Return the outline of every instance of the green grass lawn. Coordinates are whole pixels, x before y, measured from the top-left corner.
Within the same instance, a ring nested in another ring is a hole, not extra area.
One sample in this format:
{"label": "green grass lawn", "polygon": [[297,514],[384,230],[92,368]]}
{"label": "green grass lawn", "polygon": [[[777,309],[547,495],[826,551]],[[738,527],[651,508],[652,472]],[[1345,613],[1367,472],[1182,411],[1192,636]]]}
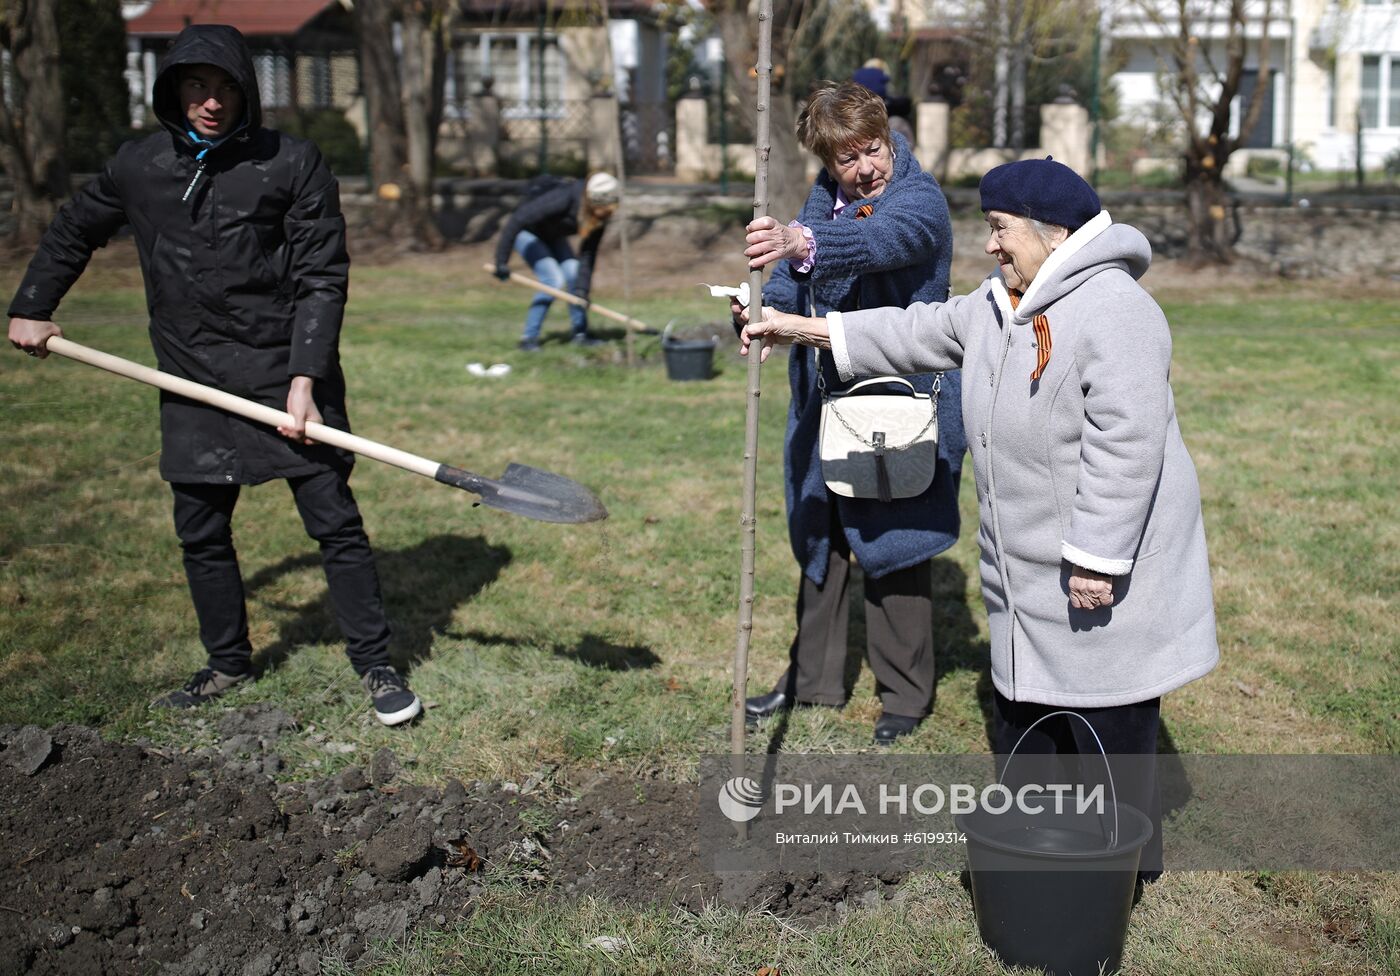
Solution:
{"label": "green grass lawn", "polygon": [[[302,722],[284,750],[292,776],[321,776],[391,745],[419,780],[522,778],[541,769],[563,790],[601,768],[685,779],[701,754],[726,751],[737,592],[744,364],[725,346],[715,381],[679,384],[666,380],[656,338],[637,338],[638,363],[623,363],[620,342],[592,351],[552,342],[534,356],[515,351],[526,292],[482,278],[479,256],[463,252],[355,270],[342,350],[357,433],[493,477],[515,460],[571,476],[593,489],[612,512],[608,522],[578,527],[536,523],[471,505],[470,496],[367,460],[352,479],[380,561],[399,657],[430,709],[427,721],[395,732],[375,723],[338,643],[317,558],[282,485],[246,490],[235,522],[254,634],[267,673],[231,696],[234,704],[276,699]],[[1279,282],[1263,287],[1199,287],[1175,278],[1160,294],[1175,334],[1174,388],[1183,431],[1201,475],[1223,659],[1215,673],[1165,699],[1164,725],[1182,753],[1394,752],[1400,745],[1399,629],[1394,610],[1400,576],[1399,320],[1393,296]],[[0,399],[7,431],[0,462],[0,722],[95,724],[108,735],[196,745],[212,732],[190,715],[151,714],[145,704],[203,664],[157,460],[156,392],[72,362],[0,355]],[[714,909],[696,917],[585,901],[549,906],[510,886],[490,887],[464,927],[383,950],[377,972],[718,972],[991,973],[1002,971],[977,939],[968,897],[954,875],[921,875],[894,901],[818,930],[797,930],[770,916]],[[1135,911],[1126,959],[1133,973],[1400,973],[1400,886],[1394,876],[1174,874],[1152,888]],[[975,531],[938,561],[940,677],[934,715],[899,752],[984,751],[986,621],[976,586]],[[785,536],[780,448],[787,403],[785,366],[777,359],[764,373],[755,624],[750,682],[765,688],[785,663],[797,575]],[[149,364],[143,298],[120,245],[75,290],[59,316],[70,338]],[[845,753],[867,749],[878,704],[867,668],[846,710],[794,713],[783,748]],[[654,324],[726,321],[725,307],[674,276],[636,293],[625,311]],[[474,379],[463,367],[473,361],[514,365],[504,379]],[[976,526],[971,478],[963,483],[964,526]],[[602,934],[623,940],[613,955],[591,945]],[[557,309],[546,325],[558,337],[567,327]],[[356,747],[350,754],[327,753],[327,739]]]}

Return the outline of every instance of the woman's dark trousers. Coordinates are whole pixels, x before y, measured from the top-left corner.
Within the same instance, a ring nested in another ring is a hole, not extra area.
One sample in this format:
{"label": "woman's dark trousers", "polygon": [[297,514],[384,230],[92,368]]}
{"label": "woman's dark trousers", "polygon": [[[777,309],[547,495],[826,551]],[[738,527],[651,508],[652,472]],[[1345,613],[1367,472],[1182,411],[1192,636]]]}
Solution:
{"label": "woman's dark trousers", "polygon": [[[343,471],[329,470],[312,475],[286,479],[308,534],[319,543],[333,612],[347,643],[347,654],[358,675],[389,662],[389,629],[375,563],[360,514]],[[182,545],[185,569],[210,667],[229,674],[242,674],[250,670],[252,648],[249,640],[244,589],[232,537],[231,520],[240,492],[239,485],[173,484],[175,529]]]}
{"label": "woman's dark trousers", "polygon": [[[876,578],[864,576],[865,625],[868,657],[885,713],[921,718],[928,714],[934,689],[935,663],[932,628],[932,572],[929,560]],[[797,632],[790,649],[791,664],[773,690],[786,693],[791,701],[841,707],[847,699],[844,678],[848,644],[849,594],[851,555],[842,527],[834,516],[826,579],[820,587],[803,574],[797,601]]]}

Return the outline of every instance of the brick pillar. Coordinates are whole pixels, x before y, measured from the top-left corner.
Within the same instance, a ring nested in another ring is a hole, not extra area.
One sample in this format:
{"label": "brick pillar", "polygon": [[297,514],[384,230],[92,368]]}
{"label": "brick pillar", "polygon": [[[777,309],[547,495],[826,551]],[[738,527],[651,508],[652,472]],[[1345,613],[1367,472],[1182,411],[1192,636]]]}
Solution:
{"label": "brick pillar", "polygon": [[708,126],[708,102],[700,93],[691,93],[680,98],[676,104],[676,116],[675,173],[679,180],[699,182],[715,176],[709,163]]}
{"label": "brick pillar", "polygon": [[622,172],[621,164],[622,158],[620,143],[619,110],[616,96],[610,93],[594,94],[589,100],[590,126],[587,141],[588,167],[590,171],[604,170],[615,175]]}
{"label": "brick pillar", "polygon": [[938,98],[920,101],[917,115],[916,154],[921,166],[941,181],[946,180],[949,147],[950,107],[945,100]]}
{"label": "brick pillar", "polygon": [[1092,168],[1090,158],[1092,135],[1088,109],[1068,101],[1041,105],[1041,147],[1045,153],[1068,166],[1086,179],[1090,176]]}
{"label": "brick pillar", "polygon": [[500,110],[499,99],[487,89],[471,99],[471,114],[468,143],[466,149],[472,171],[479,174],[494,174],[498,172],[498,150],[500,138]]}

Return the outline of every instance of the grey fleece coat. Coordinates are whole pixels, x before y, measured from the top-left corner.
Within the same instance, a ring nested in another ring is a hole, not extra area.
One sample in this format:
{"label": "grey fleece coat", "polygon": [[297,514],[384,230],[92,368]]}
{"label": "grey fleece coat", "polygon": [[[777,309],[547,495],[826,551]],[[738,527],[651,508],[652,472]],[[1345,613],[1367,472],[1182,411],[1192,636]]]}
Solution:
{"label": "grey fleece coat", "polygon": [[[1010,699],[1071,707],[1100,707],[1134,703],[1157,697],[1211,671],[1218,659],[1212,595],[1197,477],[1179,430],[1168,379],[1172,341],[1161,309],[1136,282],[1151,261],[1144,235],[1129,226],[1112,224],[1105,211],[1077,231],[1046,260],[1014,313],[999,271],[974,292],[945,303],[828,314],[834,360],[842,378],[963,368],[963,411],[979,501],[980,576],[991,632],[991,675],[997,689]],[[1070,608],[1067,583],[1071,564],[1114,576],[1114,605],[1093,611]],[[1051,355],[1041,379],[1032,381],[1037,356],[1032,320],[1043,312],[1051,325]]]}

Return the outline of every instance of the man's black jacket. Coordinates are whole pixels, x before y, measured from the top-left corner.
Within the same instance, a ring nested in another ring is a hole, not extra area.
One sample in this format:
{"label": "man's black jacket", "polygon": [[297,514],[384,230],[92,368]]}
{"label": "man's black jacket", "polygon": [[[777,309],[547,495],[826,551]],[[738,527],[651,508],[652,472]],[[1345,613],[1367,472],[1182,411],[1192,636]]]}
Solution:
{"label": "man's black jacket", "polygon": [[[262,127],[258,86],[243,35],[231,27],[204,25],[185,28],[164,58],[155,84],[154,107],[163,131],[123,145],[103,171],[63,207],[46,233],[9,310],[9,315],[48,321],[96,248],[103,246],[124,223],[131,224],[145,281],[151,338],[160,369],[284,410],[292,375],[313,376],[316,401],[328,425],[348,429],[338,343],[346,297],[349,260],[337,184],[314,145]],[[251,484],[350,464],[350,456],[327,447],[295,445],[269,428],[169,394],[161,393],[162,477],[173,482]],[[203,63],[222,67],[241,85],[246,105],[243,126],[199,159],[178,98],[178,65]]]}

